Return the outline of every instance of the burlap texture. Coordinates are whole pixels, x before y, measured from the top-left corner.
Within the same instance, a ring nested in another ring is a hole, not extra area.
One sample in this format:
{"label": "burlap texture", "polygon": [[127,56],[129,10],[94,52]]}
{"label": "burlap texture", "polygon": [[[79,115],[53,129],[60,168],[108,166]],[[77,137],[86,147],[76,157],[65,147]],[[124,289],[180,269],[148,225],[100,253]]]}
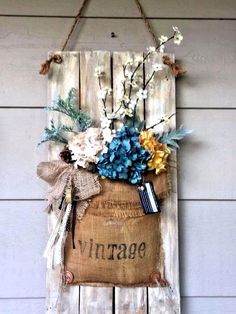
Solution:
{"label": "burlap texture", "polygon": [[[102,188],[102,193],[94,197],[91,202],[82,221],[77,222],[75,229],[75,249],[73,249],[71,235],[67,239],[65,250],[65,269],[71,272],[74,277],[73,284],[108,286],[120,286],[124,287],[151,286],[155,285],[151,278],[153,274],[160,274],[163,285],[164,279],[164,256],[162,248],[161,227],[161,214],[144,215],[139,199],[137,187],[121,182],[113,182],[109,180],[104,180],[101,182]],[[146,179],[153,181],[156,192],[163,196],[168,194],[169,188],[168,175],[163,173],[163,175]]]}

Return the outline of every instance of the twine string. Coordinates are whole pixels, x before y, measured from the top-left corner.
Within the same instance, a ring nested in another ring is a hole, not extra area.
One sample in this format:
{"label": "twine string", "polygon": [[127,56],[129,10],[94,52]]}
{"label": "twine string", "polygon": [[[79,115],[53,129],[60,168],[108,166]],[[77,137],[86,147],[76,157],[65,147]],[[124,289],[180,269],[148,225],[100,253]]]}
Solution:
{"label": "twine string", "polygon": [[[65,49],[80,19],[85,8],[89,1],[90,0],[83,0],[83,1],[76,16],[69,32],[63,45],[62,46],[61,51],[65,51]],[[135,0],[135,2],[146,26],[148,31],[151,35],[154,42],[155,46],[158,46],[159,42],[149,21],[140,2],[140,0]],[[54,62],[58,64],[62,64],[63,60],[61,56],[57,54],[55,54],[50,57],[42,64],[41,63],[41,68],[39,72],[41,75],[45,75],[49,73],[51,63]]]}

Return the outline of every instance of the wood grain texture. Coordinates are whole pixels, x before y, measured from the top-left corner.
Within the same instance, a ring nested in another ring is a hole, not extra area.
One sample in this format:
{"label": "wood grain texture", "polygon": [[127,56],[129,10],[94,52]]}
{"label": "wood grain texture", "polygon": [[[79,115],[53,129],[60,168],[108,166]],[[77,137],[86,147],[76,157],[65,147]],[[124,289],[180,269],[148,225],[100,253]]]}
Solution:
{"label": "wood grain texture", "polygon": [[[111,88],[111,72],[110,53],[107,51],[85,51],[80,53],[80,101],[81,109],[89,114],[93,121],[95,126],[100,126],[100,113],[103,107],[102,105],[102,101],[98,99],[98,95],[97,94],[100,89],[99,84],[98,78],[94,75],[96,67],[101,67],[106,74],[101,80],[101,88]],[[111,112],[112,103],[111,102],[111,97],[107,97],[107,106],[108,112]]]}
{"label": "wood grain texture", "polygon": [[[64,99],[68,96],[68,92],[73,88],[79,90],[79,53],[75,52],[69,53],[65,52],[61,54],[63,61],[62,65],[53,64],[50,70],[48,80],[48,103],[52,104],[59,95]],[[47,269],[47,279],[46,305],[48,314],[70,314],[79,314],[79,286],[66,286],[61,292],[61,306],[58,313],[58,280],[60,280],[60,274],[57,270]],[[62,148],[62,145],[58,145],[54,143],[50,143],[49,148],[49,160],[59,159],[58,156]],[[57,125],[57,123],[64,123],[68,122],[68,117],[62,114],[53,112],[49,112],[48,116],[48,120],[53,119]],[[57,219],[55,215],[51,213],[48,219],[48,224],[49,234],[53,229],[53,227]]]}
{"label": "wood grain texture", "polygon": [[[95,51],[89,52],[90,51],[80,52],[80,102],[81,110],[88,112],[95,123],[95,126],[99,126],[100,122],[102,105],[101,100],[98,99],[97,93],[100,89],[99,85],[98,78],[94,76],[95,69],[98,65],[102,68],[105,74],[101,81],[101,88],[110,88],[111,86],[110,52]],[[111,313],[112,309],[112,288],[98,288],[81,286],[80,291],[80,313],[91,314],[95,313],[99,310],[103,314]],[[108,112],[111,112],[112,105],[111,101],[111,97],[108,96],[107,107]]]}
{"label": "wood grain texture", "polygon": [[[221,21],[207,20],[203,21],[191,20],[153,20],[152,23],[158,34],[170,34],[172,24],[177,24],[184,35],[184,41],[180,47],[170,44],[166,50],[175,53],[176,59],[182,61],[188,73],[177,82],[177,107],[235,107],[236,91],[234,87],[236,64],[234,55],[235,45],[233,40],[236,29],[236,21]],[[59,49],[71,23],[71,19],[29,18],[16,18],[0,17],[0,43],[1,47],[0,56],[4,64],[4,72],[0,73],[1,84],[0,91],[0,106],[43,106],[47,105],[46,86],[46,78],[38,75],[39,65],[45,60],[48,50],[55,50]],[[84,49],[121,51],[130,50],[146,51],[146,47],[152,45],[151,39],[143,25],[143,21],[137,20],[95,19],[82,20],[81,27],[76,32],[68,48],[69,50]],[[110,38],[110,31],[117,33],[117,38]]]}
{"label": "wood grain texture", "polygon": [[[40,201],[23,201],[19,202],[15,201],[7,202],[3,200],[0,204],[0,222],[1,226],[0,237],[0,253],[1,275],[0,298],[14,298],[27,297],[32,298],[45,296],[45,262],[42,256],[47,237],[47,230],[46,226],[47,216],[44,211],[44,207],[46,206],[46,202]],[[3,314],[0,304],[0,313]],[[13,311],[12,313],[17,313]]]}
{"label": "wood grain texture", "polygon": [[[200,0],[197,2],[193,0],[182,0],[180,1],[168,0],[161,2],[150,0],[141,1],[147,15],[151,17],[188,17],[193,18],[197,17],[216,18],[235,18],[236,12],[236,8],[235,1],[231,0],[227,0],[223,2],[219,0],[215,1],[211,0],[206,1]],[[54,16],[66,16],[68,15],[75,16],[82,2],[83,1],[70,0],[65,3],[64,1],[60,0],[59,1],[53,0],[49,2],[45,0],[39,2],[27,0],[13,0],[10,2],[6,0],[1,0],[0,9],[1,14],[20,14]],[[120,0],[99,0],[99,6],[97,1],[90,1],[89,5],[84,13],[85,16],[89,16],[130,17],[141,17],[134,1]]]}
{"label": "wood grain texture", "polygon": [[[115,312],[120,314],[125,313],[127,314],[132,313],[146,313],[147,309],[147,289],[145,288],[128,289],[124,288],[115,288]],[[123,97],[124,93],[123,87],[121,83],[124,78],[123,66],[126,65],[127,60],[131,60],[133,63],[132,68],[129,66],[127,67],[125,73],[126,74],[132,70],[133,71],[137,65],[137,60],[143,57],[143,53],[137,52],[113,52],[113,92],[113,109],[115,113],[119,108],[119,100]],[[144,102],[140,101],[137,111],[137,113],[142,121],[144,117]],[[136,73],[135,78],[139,79],[138,78],[143,75],[143,66],[141,66]],[[136,99],[136,95],[137,89],[133,89],[133,92],[131,93],[132,99]],[[116,123],[116,128],[120,127],[119,123]]]}
{"label": "wood grain texture", "polygon": [[[173,152],[169,161],[169,167],[171,182],[171,192],[169,197],[165,199],[162,205],[161,222],[161,230],[165,259],[165,276],[170,286],[166,288],[148,288],[149,313],[155,313],[165,311],[172,313],[180,313],[179,273],[178,256],[178,220],[177,197],[177,183],[176,160],[176,156]],[[155,84],[151,81],[147,88],[149,96],[145,102],[145,119],[148,127],[154,125],[164,116],[170,116],[176,112],[175,95],[175,79],[168,67],[163,66],[163,69],[154,74]],[[162,54],[154,54],[145,65],[145,71],[147,78],[152,76],[153,71],[153,66],[157,64],[162,65]],[[176,124],[175,117],[172,117],[169,121],[168,126],[164,123],[158,125],[155,130],[160,133],[167,131],[170,128],[175,128]],[[170,59],[174,61],[174,55],[169,55]]]}

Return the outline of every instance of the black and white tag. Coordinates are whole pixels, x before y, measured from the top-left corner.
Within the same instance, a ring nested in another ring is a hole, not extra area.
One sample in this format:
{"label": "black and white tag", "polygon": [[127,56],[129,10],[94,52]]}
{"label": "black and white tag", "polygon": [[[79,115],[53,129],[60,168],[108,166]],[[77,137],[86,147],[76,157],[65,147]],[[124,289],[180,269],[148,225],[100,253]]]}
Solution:
{"label": "black and white tag", "polygon": [[154,189],[153,184],[152,182],[146,182],[139,186],[138,185],[138,190],[141,203],[145,214],[147,214],[160,213],[161,211],[160,207],[160,203]]}

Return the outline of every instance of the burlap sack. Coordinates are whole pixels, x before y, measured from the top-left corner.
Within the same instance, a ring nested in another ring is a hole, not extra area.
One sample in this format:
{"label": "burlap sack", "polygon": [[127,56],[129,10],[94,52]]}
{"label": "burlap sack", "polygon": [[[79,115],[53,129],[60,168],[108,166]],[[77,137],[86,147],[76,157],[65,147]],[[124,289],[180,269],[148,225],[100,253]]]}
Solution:
{"label": "burlap sack", "polygon": [[[114,182],[107,180],[102,180],[102,193],[93,198],[82,221],[77,222],[75,229],[75,249],[72,248],[71,233],[67,239],[65,250],[65,268],[74,278],[69,282],[85,285],[118,286],[150,286],[158,284],[165,285],[164,274],[164,256],[162,248],[162,243],[160,226],[161,220],[161,214],[144,215],[139,199],[137,187],[121,182]],[[169,189],[168,181],[166,173],[152,179],[157,194],[166,195]]]}

